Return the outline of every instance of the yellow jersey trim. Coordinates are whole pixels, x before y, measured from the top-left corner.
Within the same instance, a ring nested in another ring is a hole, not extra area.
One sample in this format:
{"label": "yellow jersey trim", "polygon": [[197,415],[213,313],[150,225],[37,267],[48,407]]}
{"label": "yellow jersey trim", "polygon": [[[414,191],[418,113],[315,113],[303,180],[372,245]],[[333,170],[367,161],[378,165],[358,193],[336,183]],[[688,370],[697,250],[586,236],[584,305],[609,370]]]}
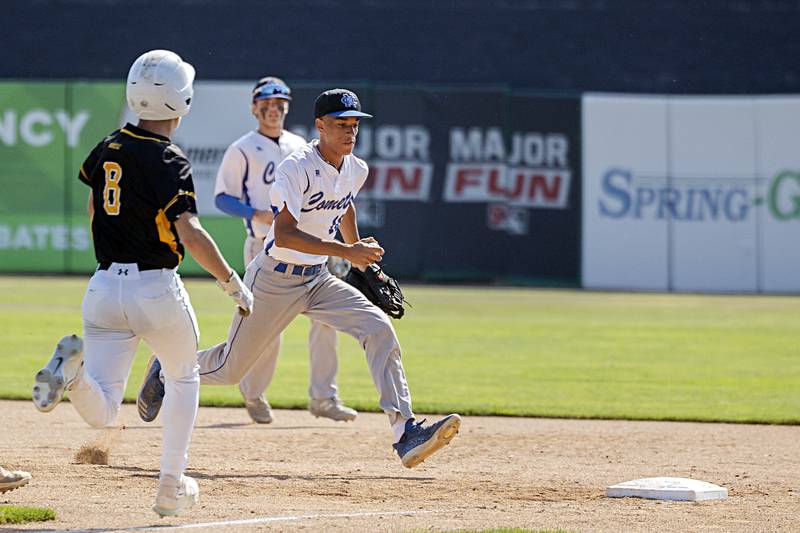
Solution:
{"label": "yellow jersey trim", "polygon": [[172,224],[167,218],[164,210],[159,210],[155,218],[155,222],[157,229],[160,241],[168,245],[172,252],[178,256],[178,263],[182,262],[182,256],[177,249],[177,243],[175,235],[172,230]]}
{"label": "yellow jersey trim", "polygon": [[159,210],[155,219],[156,226],[158,231],[160,241],[168,245],[172,252],[178,256],[179,264],[182,262],[182,256],[177,249],[177,241],[174,233],[172,229],[172,224],[167,218],[166,213],[170,207],[176,203],[181,196],[190,196],[196,200],[196,193],[188,191],[180,191],[168,202],[164,208]]}
{"label": "yellow jersey trim", "polygon": [[80,168],[80,174],[88,181],[86,182],[91,182],[91,180],[89,176],[86,173],[83,167],[83,165],[81,165]]}
{"label": "yellow jersey trim", "polygon": [[165,144],[171,144],[171,142],[159,138],[143,136],[136,134],[124,128],[120,132],[138,139],[149,140]]}
{"label": "yellow jersey trim", "polygon": [[194,192],[186,191],[179,191],[166,205],[163,209],[164,212],[168,211],[169,208],[176,203],[181,196],[189,196],[197,200],[196,194]]}

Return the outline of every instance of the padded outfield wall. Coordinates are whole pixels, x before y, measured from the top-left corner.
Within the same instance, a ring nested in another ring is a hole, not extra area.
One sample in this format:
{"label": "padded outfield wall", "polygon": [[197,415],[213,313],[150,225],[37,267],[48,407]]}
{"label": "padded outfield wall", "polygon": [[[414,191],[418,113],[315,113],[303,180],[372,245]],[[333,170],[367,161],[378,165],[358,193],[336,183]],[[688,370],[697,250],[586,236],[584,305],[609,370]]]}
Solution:
{"label": "padded outfield wall", "polygon": [[584,172],[582,281],[586,288],[739,292],[800,292],[800,97],[635,97],[627,95],[586,95],[583,107]]}
{"label": "padded outfield wall", "polygon": [[[475,90],[355,85],[365,105],[377,118],[363,122],[356,153],[370,162],[371,174],[357,202],[362,233],[375,235],[387,246],[386,269],[405,279],[488,281],[610,289],[800,293],[800,150],[800,97],[679,97],[588,94],[582,98],[544,96],[490,89]],[[86,209],[87,188],[76,179],[77,167],[98,139],[127,120],[122,84],[92,82],[0,82],[0,176],[5,194],[0,195],[0,272],[89,273],[95,266]],[[175,136],[192,160],[201,216],[233,264],[242,270],[241,247],[245,235],[242,223],[215,210],[212,183],[227,144],[255,126],[248,107],[250,82],[198,82],[193,110]],[[311,112],[314,96],[327,85],[297,86],[287,126],[305,137],[315,136]],[[202,271],[189,259],[181,268],[186,274]]]}

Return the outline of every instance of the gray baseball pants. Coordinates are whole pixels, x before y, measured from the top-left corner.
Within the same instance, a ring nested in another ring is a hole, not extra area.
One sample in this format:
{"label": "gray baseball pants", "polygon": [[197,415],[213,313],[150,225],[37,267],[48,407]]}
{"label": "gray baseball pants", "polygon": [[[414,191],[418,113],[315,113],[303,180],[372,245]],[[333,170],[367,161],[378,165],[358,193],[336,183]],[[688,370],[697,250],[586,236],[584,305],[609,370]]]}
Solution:
{"label": "gray baseball pants", "polygon": [[[336,378],[338,371],[337,338],[335,330],[316,320],[311,320],[309,335],[309,397],[313,399],[335,398],[338,393]],[[282,340],[282,334],[277,336],[265,351],[265,355],[254,362],[239,384],[240,391],[246,400],[254,400],[262,396],[270,384],[274,376]],[[244,263],[246,267],[264,249],[264,239],[247,235],[244,245]]]}
{"label": "gray baseball pants", "polygon": [[274,270],[280,263],[262,252],[249,264],[243,281],[254,293],[254,308],[250,316],[242,317],[235,311],[227,341],[198,353],[201,384],[237,384],[260,358],[276,357],[278,353],[271,350],[275,340],[298,314],[303,314],[335,330],[344,332],[354,337],[365,350],[371,376],[380,397],[379,406],[389,415],[392,426],[413,416],[410,394],[401,360],[401,349],[394,329],[387,316],[370,302],[357,290],[329,273],[325,265],[314,275],[294,275],[292,264],[282,273]]}

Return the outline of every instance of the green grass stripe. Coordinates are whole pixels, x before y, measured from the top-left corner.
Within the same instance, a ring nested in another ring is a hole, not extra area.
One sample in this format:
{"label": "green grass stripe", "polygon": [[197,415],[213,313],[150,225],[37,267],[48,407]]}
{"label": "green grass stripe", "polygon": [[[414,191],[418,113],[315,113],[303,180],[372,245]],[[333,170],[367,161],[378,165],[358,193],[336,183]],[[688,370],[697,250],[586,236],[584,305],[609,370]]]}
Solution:
{"label": "green grass stripe", "polygon": [[55,520],[56,516],[53,510],[47,508],[29,507],[25,507],[9,505],[0,505],[0,524],[19,524],[31,522]]}
{"label": "green grass stripe", "polygon": [[[404,289],[414,306],[402,320],[394,321],[403,349],[403,359],[416,412],[449,412],[551,417],[710,421],[800,424],[800,297],[623,293],[517,288],[443,287],[407,284]],[[49,359],[55,341],[66,333],[81,331],[81,301],[87,278],[0,277],[0,397],[29,399],[34,373]],[[305,408],[308,400],[308,319],[300,316],[287,328],[275,378],[267,394],[274,407]],[[360,410],[378,410],[378,399],[362,350],[353,338],[340,335],[339,389],[342,400]],[[186,283],[199,319],[202,348],[224,340],[233,313],[231,302],[210,280],[190,279]],[[201,400],[204,405],[242,405],[237,386],[202,386]],[[149,352],[142,342],[126,389],[126,400],[134,400]]]}

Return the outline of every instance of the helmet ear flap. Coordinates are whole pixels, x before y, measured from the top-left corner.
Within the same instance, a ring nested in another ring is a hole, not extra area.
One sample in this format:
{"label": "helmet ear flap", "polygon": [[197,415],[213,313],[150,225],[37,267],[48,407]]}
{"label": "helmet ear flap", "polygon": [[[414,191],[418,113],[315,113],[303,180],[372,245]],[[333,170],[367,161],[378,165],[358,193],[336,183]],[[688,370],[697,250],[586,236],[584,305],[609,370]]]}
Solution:
{"label": "helmet ear flap", "polygon": [[152,120],[168,120],[184,116],[189,112],[193,94],[194,68],[173,52],[165,50],[152,50],[141,55],[132,65],[128,75],[126,90],[127,102],[133,113],[141,119]]}

